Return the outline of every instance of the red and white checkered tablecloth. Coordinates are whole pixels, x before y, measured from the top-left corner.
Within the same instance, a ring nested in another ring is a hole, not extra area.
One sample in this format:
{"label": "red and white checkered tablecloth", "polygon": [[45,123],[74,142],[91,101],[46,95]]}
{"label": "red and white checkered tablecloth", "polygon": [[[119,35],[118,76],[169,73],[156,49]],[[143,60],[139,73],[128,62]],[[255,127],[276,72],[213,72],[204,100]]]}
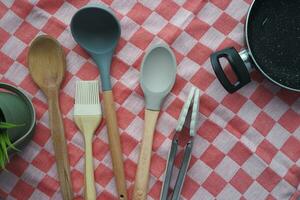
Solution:
{"label": "red and white checkered tablecloth", "polygon": [[[244,22],[251,0],[101,0],[114,10],[121,23],[122,33],[112,65],[112,79],[121,136],[128,192],[131,197],[144,125],[143,117],[144,101],[138,78],[141,60],[147,48],[152,44],[164,41],[168,43],[175,52],[178,64],[176,83],[171,93],[166,100],[157,124],[154,141],[148,199],[159,199],[166,159],[171,143],[171,133],[175,126],[182,106],[191,86],[195,85],[201,90],[200,107],[200,120],[190,165],[182,192],[181,199],[206,200],[214,199],[231,200],[239,199],[258,200],[266,199],[295,200],[300,194],[300,99],[298,94],[281,89],[267,81],[259,72],[252,72],[252,82],[234,94],[228,94],[222,87],[216,78],[210,65],[209,56],[213,51],[229,46],[233,46],[240,50],[244,45]],[[0,81],[14,84],[26,90],[34,103],[38,119],[36,134],[24,151],[13,157],[6,171],[0,171],[0,199],[30,199],[34,200],[61,199],[48,122],[47,102],[44,95],[34,84],[29,76],[26,58],[29,44],[38,34],[48,34],[58,39],[63,46],[67,57],[67,70],[60,97],[68,145],[73,187],[77,199],[83,199],[83,139],[72,120],[75,84],[76,80],[99,79],[98,70],[87,54],[72,39],[69,25],[71,17],[78,9],[87,4],[89,0],[0,0]],[[98,199],[104,200],[117,199],[108,144],[106,127],[104,120],[93,139],[96,185]],[[174,174],[178,172],[179,163],[177,161]],[[180,150],[178,159],[184,154]]]}

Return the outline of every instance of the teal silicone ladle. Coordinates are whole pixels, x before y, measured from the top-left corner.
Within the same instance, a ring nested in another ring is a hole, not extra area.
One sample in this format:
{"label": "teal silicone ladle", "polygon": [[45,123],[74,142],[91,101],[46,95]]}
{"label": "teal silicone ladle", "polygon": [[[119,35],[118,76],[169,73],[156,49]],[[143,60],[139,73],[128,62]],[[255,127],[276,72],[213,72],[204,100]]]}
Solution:
{"label": "teal silicone ladle", "polygon": [[108,132],[108,136],[113,167],[119,199],[126,200],[127,198],[126,185],[120,140],[114,103],[110,78],[110,67],[113,54],[121,33],[120,25],[117,19],[111,10],[103,5],[97,4],[85,7],[76,12],[71,21],[71,32],[76,42],[89,53],[100,70],[101,82],[103,92],[104,110]]}
{"label": "teal silicone ladle", "polygon": [[154,45],[149,49],[144,57],[141,68],[141,73],[140,82],[142,89],[144,93],[146,103],[145,116],[145,120],[144,134],[141,146],[141,150],[139,158],[135,180],[135,185],[133,195],[133,200],[146,200],[148,188],[148,182],[150,166],[153,138],[156,124],[163,100],[168,95],[172,88],[175,82],[176,76],[176,60],[174,55],[171,49],[167,45],[163,44]]}

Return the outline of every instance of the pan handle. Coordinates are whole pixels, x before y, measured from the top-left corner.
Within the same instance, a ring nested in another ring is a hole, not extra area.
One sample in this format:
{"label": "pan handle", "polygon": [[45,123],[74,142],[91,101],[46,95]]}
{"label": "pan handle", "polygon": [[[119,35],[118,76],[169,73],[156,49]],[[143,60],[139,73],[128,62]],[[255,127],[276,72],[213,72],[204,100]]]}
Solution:
{"label": "pan handle", "polygon": [[[250,82],[250,76],[246,65],[241,57],[235,48],[231,47],[214,53],[210,56],[212,66],[215,73],[217,77],[225,89],[230,93],[232,93],[236,91]],[[220,58],[226,58],[231,66],[238,80],[236,83],[232,84],[229,80],[224,71],[220,63]]]}

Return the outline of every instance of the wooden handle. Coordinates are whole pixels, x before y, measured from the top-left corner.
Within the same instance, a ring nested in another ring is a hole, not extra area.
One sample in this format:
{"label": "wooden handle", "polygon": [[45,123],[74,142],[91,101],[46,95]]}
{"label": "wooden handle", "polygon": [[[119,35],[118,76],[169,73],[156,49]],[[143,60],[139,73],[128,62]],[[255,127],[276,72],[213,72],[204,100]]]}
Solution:
{"label": "wooden handle", "polygon": [[94,176],[93,158],[92,147],[92,142],[93,132],[89,133],[84,133],[85,141],[85,199],[88,200],[96,200],[96,194]]}
{"label": "wooden handle", "polygon": [[117,189],[119,197],[120,200],[127,200],[127,196],[126,185],[124,169],[123,163],[123,159],[121,147],[119,130],[118,128],[114,102],[113,98],[112,91],[104,91],[103,93],[104,107],[104,115],[106,119],[106,121],[108,132],[108,136],[110,149],[112,160],[113,169],[115,177]]}
{"label": "wooden handle", "polygon": [[148,188],[148,182],[150,166],[151,157],[152,149],[153,137],[155,129],[156,122],[159,114],[159,111],[153,111],[145,109],[145,123],[144,134],[141,146],[141,150],[138,164],[136,176],[135,181],[135,185],[133,195],[133,200],[145,200],[147,196]]}
{"label": "wooden handle", "polygon": [[64,128],[62,118],[60,111],[58,99],[58,89],[54,89],[48,92],[48,97],[49,109],[49,113],[51,132],[56,162],[58,175],[63,199],[66,200],[72,200],[73,196],[71,180],[69,163],[68,156],[67,145],[64,132]]}

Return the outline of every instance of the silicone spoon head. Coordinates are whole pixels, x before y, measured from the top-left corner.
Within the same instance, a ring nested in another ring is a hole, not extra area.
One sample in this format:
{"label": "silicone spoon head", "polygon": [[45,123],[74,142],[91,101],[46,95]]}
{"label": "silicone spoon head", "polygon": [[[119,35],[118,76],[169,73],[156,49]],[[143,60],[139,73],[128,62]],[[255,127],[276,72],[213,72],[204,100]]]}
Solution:
{"label": "silicone spoon head", "polygon": [[114,50],[117,44],[120,37],[121,31],[119,22],[110,9],[104,6],[100,5],[90,5],[79,10],[73,17],[71,21],[71,32],[76,42],[82,47],[90,54],[100,70],[101,80],[103,90],[111,90],[110,75],[110,66]]}
{"label": "silicone spoon head", "polygon": [[171,49],[166,45],[161,44],[151,47],[146,54],[143,60],[141,70],[141,76],[140,80],[141,86],[145,96],[146,104],[146,108],[150,110],[160,110],[161,105],[163,100],[171,90],[175,82],[176,76],[176,60],[174,55]]}

